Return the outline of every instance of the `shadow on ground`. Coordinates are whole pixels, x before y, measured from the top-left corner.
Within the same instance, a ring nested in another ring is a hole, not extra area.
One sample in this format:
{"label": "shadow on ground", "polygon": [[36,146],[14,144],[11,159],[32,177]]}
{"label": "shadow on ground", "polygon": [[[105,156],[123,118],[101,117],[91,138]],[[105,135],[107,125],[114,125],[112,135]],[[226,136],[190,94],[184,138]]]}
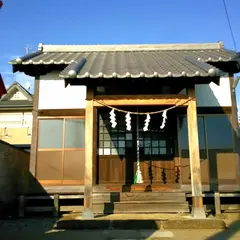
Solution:
{"label": "shadow on ground", "polygon": [[159,231],[157,226],[152,225],[152,229],[145,229],[143,225],[139,230],[135,230],[127,229],[127,225],[125,230],[113,230],[109,229],[103,230],[99,229],[79,230],[70,229],[72,230],[59,230],[53,229],[58,219],[56,218],[21,218],[17,219],[2,220],[0,223],[0,240],[17,239],[23,239],[25,240],[32,239],[36,240],[41,239],[47,239],[51,240],[58,239],[58,240],[65,239],[72,239],[70,240],[79,239],[97,239],[101,240],[106,239],[106,240],[115,239],[149,239],[153,238],[158,239],[175,239],[179,240],[184,239],[191,239],[200,240],[207,239],[211,240],[232,239],[238,239],[235,235],[240,229],[240,220],[235,221],[229,225],[230,229],[223,231],[215,229],[216,230],[206,229],[164,229]]}
{"label": "shadow on ground", "polygon": [[41,239],[47,239],[51,240],[56,239],[60,240],[63,239],[72,239],[70,240],[79,239],[97,239],[101,240],[108,239],[146,239],[152,237],[164,237],[168,239],[172,239],[173,235],[170,231],[156,231],[157,227],[156,227],[151,230],[146,230],[142,231],[138,230],[101,230],[55,230],[54,226],[58,219],[50,218],[32,218],[26,218],[24,219],[20,219],[2,220],[0,223],[0,239],[5,240],[12,239],[10,240],[19,239],[23,239],[25,240],[32,239],[36,240]]}
{"label": "shadow on ground", "polygon": [[231,237],[233,237],[236,233],[240,231],[240,220],[237,220],[235,221],[228,226],[228,229],[225,230],[219,233],[218,233],[213,236],[208,238],[208,240],[222,240],[231,239]]}

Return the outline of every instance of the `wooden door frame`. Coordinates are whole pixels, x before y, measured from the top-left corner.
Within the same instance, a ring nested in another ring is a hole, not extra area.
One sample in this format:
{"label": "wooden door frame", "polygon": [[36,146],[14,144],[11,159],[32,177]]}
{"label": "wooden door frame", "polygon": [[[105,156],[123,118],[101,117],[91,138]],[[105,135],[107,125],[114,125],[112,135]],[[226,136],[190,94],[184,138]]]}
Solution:
{"label": "wooden door frame", "polygon": [[[36,163],[35,175],[39,182],[40,183],[44,185],[63,185],[61,186],[68,185],[83,185],[85,181],[81,180],[64,180],[64,155],[65,151],[85,151],[85,147],[83,148],[64,148],[65,130],[66,125],[66,120],[73,119],[82,119],[86,120],[84,115],[79,116],[71,115],[73,116],[67,115],[68,116],[63,115],[61,116],[38,116],[36,122],[37,129],[37,133],[36,146],[37,146],[36,153],[36,159],[35,163]],[[38,173],[37,170],[38,152],[45,152],[52,151],[60,151],[62,152],[61,163],[61,179],[59,180],[39,180],[37,173]],[[57,120],[62,118],[63,122],[63,126],[62,147],[60,148],[47,148],[43,149],[38,147],[39,138],[40,134],[39,133],[40,129],[39,125],[41,120]]]}
{"label": "wooden door frame", "polygon": [[[178,188],[182,185],[181,184],[180,178],[178,182],[177,183],[177,172],[180,171],[179,164],[180,166],[180,158],[178,155],[179,150],[178,137],[178,117],[177,112],[175,115],[174,113],[175,119],[175,129],[172,136],[174,137],[172,145],[173,151],[172,162],[173,160],[173,168],[172,172],[174,172],[173,175],[176,176],[170,179],[168,179],[167,183],[163,183],[161,179],[161,181],[151,183],[150,180],[146,184],[146,182],[143,184],[153,185],[166,186],[170,184],[176,186],[177,189]],[[102,183],[100,183],[99,178],[99,170],[100,172],[99,163],[99,157],[102,158],[104,157],[97,154],[97,185],[103,185],[101,184],[107,185],[111,184],[111,181]],[[133,144],[135,144],[136,131],[135,130],[135,119],[131,122],[134,124],[133,137]],[[124,181],[126,181],[123,183],[122,181],[118,183],[116,181],[114,184],[125,184],[129,185],[127,182],[125,177]],[[97,136],[99,133],[99,121],[97,121]],[[133,177],[134,179],[135,170],[134,161],[133,164]],[[112,158],[116,159],[119,157],[114,155],[113,154]],[[110,158],[112,156],[108,155],[107,154],[106,158]],[[160,155],[158,155],[160,160],[160,158],[165,158]],[[129,105],[129,107],[136,107],[133,105]],[[138,184],[131,183],[130,185],[137,185]],[[125,175],[127,171],[125,168]],[[183,107],[186,107],[185,103]],[[188,98],[184,98],[182,99],[186,99]],[[163,105],[159,105],[160,107]],[[99,119],[98,116],[97,119]],[[178,175],[181,176],[181,174]]]}
{"label": "wooden door frame", "polygon": [[195,89],[195,85],[187,89],[188,95],[135,95],[126,95],[118,96],[120,95],[108,96],[94,96],[93,88],[88,86],[87,88],[86,109],[86,120],[87,124],[85,129],[86,133],[85,144],[86,148],[85,155],[85,179],[84,204],[83,217],[93,218],[94,217],[92,209],[93,184],[96,179],[96,139],[97,129],[94,130],[96,123],[96,107],[107,106],[105,105],[118,106],[129,106],[136,105],[134,106],[164,105],[183,106],[187,106],[188,127],[189,137],[190,158],[192,182],[193,202],[193,216],[203,218],[205,217],[205,213],[202,200],[202,190],[200,170],[200,162],[198,138],[197,115]]}

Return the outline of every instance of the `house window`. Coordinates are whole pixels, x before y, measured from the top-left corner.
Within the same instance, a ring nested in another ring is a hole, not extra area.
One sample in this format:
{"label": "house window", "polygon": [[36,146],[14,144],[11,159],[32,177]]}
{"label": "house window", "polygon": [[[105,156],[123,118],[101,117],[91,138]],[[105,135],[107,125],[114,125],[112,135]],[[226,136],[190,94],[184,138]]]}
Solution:
{"label": "house window", "polygon": [[140,154],[143,155],[171,155],[172,153],[172,149],[170,148],[168,148],[167,140],[165,136],[158,131],[156,131],[156,132],[152,130],[145,132],[144,133],[141,129],[139,134]]}
{"label": "house window", "polygon": [[67,148],[84,148],[85,144],[85,120],[81,119],[66,119],[65,124],[65,142],[64,147]]}
{"label": "house window", "polygon": [[207,131],[208,147],[210,149],[228,149],[232,150],[233,146],[232,129],[231,123],[228,115],[215,115],[217,116],[212,115],[213,116],[205,116],[206,130]]}
{"label": "house window", "polygon": [[[187,117],[185,116],[181,116],[179,119],[179,136],[180,140],[181,156],[184,158],[189,158],[189,149],[188,134]],[[198,116],[197,121],[198,119],[198,130],[199,144],[200,154],[200,158],[205,158],[207,157],[206,146],[205,126],[204,118],[203,116]]]}
{"label": "house window", "polygon": [[41,149],[55,149],[70,148],[68,149],[75,148],[84,148],[85,142],[85,120],[83,119],[42,119],[40,120],[39,121],[39,137],[38,148]]}
{"label": "house window", "polygon": [[41,149],[56,149],[63,148],[62,140],[63,138],[63,123],[64,123],[63,119],[55,119],[53,120],[47,119],[45,120],[40,120],[39,123],[39,137],[38,148]]}
{"label": "house window", "polygon": [[125,155],[126,151],[130,150],[133,146],[133,140],[132,131],[127,131],[126,128],[125,124],[125,120],[121,115],[116,113],[117,117],[117,124],[116,128],[112,128],[111,125],[109,118],[109,113],[104,113],[99,115],[99,129],[98,154],[101,155]]}
{"label": "house window", "polygon": [[[187,117],[185,116],[183,116],[179,118],[180,137],[180,139],[181,149],[188,150],[189,147],[188,142],[188,134]],[[202,116],[198,116],[198,128],[199,144],[199,148],[202,149],[206,149],[205,137],[204,124],[204,117]]]}
{"label": "house window", "polygon": [[82,184],[84,177],[84,159],[85,155],[84,151],[85,143],[85,118],[78,118],[62,117],[64,118],[49,119],[45,118],[39,119],[38,146],[36,174],[39,180],[57,184]]}
{"label": "house window", "polygon": [[168,156],[173,154],[173,142],[171,130],[166,125],[164,129],[160,129],[160,123],[161,118],[159,119],[157,115],[152,115],[151,118],[148,131],[143,131],[144,126],[145,122],[145,116],[139,116],[139,137],[140,151],[140,155],[151,156],[164,156],[168,155]]}
{"label": "house window", "polygon": [[[131,116],[131,124],[132,128],[131,131],[126,130],[125,114],[116,112],[116,116],[117,126],[112,129],[109,116],[109,112],[105,113],[100,113],[99,117],[98,146],[98,155],[125,155],[129,153],[136,153],[136,145],[137,137],[136,130],[137,132],[136,123],[136,116]],[[164,155],[164,156],[173,154],[173,140],[170,132],[165,129],[160,129],[159,119],[153,116],[151,119],[151,123],[149,126],[149,130],[145,132],[143,131],[145,116],[139,116],[139,146],[140,156],[150,156]]]}
{"label": "house window", "polygon": [[[206,150],[208,146],[208,151],[211,149],[232,149],[233,145],[232,138],[232,129],[230,121],[228,115],[207,115],[203,116],[198,116],[198,128],[199,142],[199,146],[200,150]],[[180,140],[180,145],[182,153],[189,150],[188,139],[187,116],[183,116],[179,118]],[[187,151],[187,156],[182,157],[189,157]],[[206,136],[205,134],[206,131]]]}

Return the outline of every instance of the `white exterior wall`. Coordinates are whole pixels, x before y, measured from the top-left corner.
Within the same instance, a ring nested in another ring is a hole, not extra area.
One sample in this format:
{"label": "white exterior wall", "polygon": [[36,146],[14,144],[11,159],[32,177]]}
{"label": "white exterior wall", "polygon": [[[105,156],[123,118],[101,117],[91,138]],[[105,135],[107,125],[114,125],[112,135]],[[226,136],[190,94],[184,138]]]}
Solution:
{"label": "white exterior wall", "polygon": [[32,113],[30,112],[7,112],[5,113],[0,113],[0,128],[17,128],[32,127]]}
{"label": "white exterior wall", "polygon": [[78,109],[85,108],[86,106],[86,87],[84,86],[72,86],[68,85],[65,89],[65,82],[64,80],[59,78],[59,72],[55,72],[57,73],[46,74],[48,75],[41,76],[40,80],[39,93],[39,109]]}
{"label": "white exterior wall", "polygon": [[[231,98],[231,94],[230,81],[228,74],[227,74],[221,77],[220,78],[219,86],[213,82],[209,84],[196,85],[196,90],[197,106],[200,107],[223,107],[232,106]],[[186,89],[185,89],[178,94],[186,94]]]}
{"label": "white exterior wall", "polygon": [[[86,107],[86,86],[71,86],[69,85],[65,88],[64,80],[59,78],[59,72],[55,72],[44,76],[41,76],[40,80],[39,95],[39,109],[80,109]],[[228,74],[220,77],[219,85],[213,83],[200,85],[196,85],[196,90],[197,106],[202,107],[224,107],[233,105],[231,104],[230,80]],[[185,89],[179,93],[183,94],[187,93]]]}

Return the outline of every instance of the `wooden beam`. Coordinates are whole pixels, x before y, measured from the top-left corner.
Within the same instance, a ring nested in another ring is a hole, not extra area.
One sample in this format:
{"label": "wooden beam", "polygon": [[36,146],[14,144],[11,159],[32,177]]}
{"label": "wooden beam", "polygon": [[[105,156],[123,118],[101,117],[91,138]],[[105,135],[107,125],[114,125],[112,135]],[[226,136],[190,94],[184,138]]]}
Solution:
{"label": "wooden beam", "polygon": [[30,156],[30,171],[33,177],[36,177],[36,170],[37,152],[38,133],[38,108],[39,96],[39,92],[40,78],[38,77],[35,78],[34,88],[33,107],[32,116],[33,114],[32,131],[31,145]]}
{"label": "wooden beam", "polygon": [[85,184],[84,193],[84,209],[82,215],[83,218],[92,218],[94,217],[92,207],[93,206],[92,201],[93,186],[94,182],[95,170],[96,151],[96,147],[95,146],[96,142],[95,135],[96,128],[95,124],[96,114],[96,108],[94,107],[93,100],[93,93],[92,89],[87,88],[86,109],[85,114],[86,112],[85,123],[85,171],[84,186]]}
{"label": "wooden beam", "polygon": [[81,116],[85,116],[85,109],[41,109],[39,110],[38,111],[38,116],[45,116],[49,117],[54,116],[54,117],[57,116],[77,116],[77,117]]}
{"label": "wooden beam", "polygon": [[126,106],[139,105],[144,106],[155,105],[178,105],[187,106],[189,101],[190,100],[188,96],[178,94],[180,95],[113,95],[115,96],[109,95],[99,95],[94,97],[94,106],[97,107],[104,107],[104,103],[105,104],[113,106]]}
{"label": "wooden beam", "polygon": [[205,209],[204,211],[203,203],[202,190],[201,177],[200,160],[198,130],[197,111],[195,95],[195,87],[191,87],[193,88],[188,89],[188,94],[192,99],[188,104],[187,112],[188,132],[189,149],[190,161],[191,180],[192,194],[192,201],[193,199],[192,208],[192,214],[194,218],[206,218]]}

